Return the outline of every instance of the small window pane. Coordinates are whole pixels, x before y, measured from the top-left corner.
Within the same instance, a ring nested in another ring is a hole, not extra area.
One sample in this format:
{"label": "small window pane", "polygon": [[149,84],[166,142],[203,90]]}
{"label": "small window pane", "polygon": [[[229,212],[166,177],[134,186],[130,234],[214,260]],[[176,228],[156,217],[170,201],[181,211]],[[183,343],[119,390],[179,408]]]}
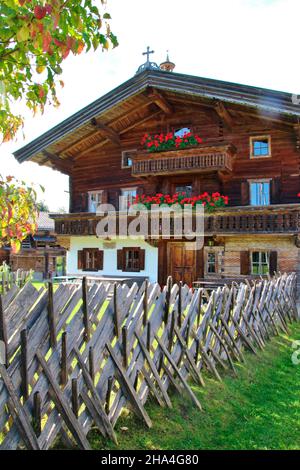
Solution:
{"label": "small window pane", "polygon": [[252,155],[255,156],[266,156],[270,155],[269,143],[269,139],[268,138],[264,138],[262,139],[258,139],[252,140]]}
{"label": "small window pane", "polygon": [[179,129],[174,132],[174,135],[177,137],[181,137],[181,138],[185,136],[183,135],[190,133],[191,131],[191,129],[186,127]]}
{"label": "small window pane", "polygon": [[182,185],[180,186],[176,186],[175,191],[177,193],[185,193],[186,197],[191,197],[192,195],[192,185]]}
{"label": "small window pane", "polygon": [[210,273],[216,273],[216,254],[214,253],[208,253],[207,262],[207,272]]}
{"label": "small window pane", "polygon": [[122,153],[122,167],[124,168],[128,168],[132,167],[133,162],[133,158],[136,153],[136,150],[124,151]]}

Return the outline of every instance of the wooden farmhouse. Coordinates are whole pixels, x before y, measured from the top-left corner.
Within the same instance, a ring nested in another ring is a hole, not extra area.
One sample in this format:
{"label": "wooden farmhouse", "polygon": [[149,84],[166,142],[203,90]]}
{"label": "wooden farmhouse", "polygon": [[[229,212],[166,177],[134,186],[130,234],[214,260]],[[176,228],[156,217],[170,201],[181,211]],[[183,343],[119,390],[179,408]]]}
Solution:
{"label": "wooden farmhouse", "polygon": [[[58,242],[67,249],[67,274],[146,278],[165,284],[168,274],[176,280],[190,284],[199,279],[236,278],[265,275],[277,271],[285,272],[300,271],[300,203],[300,105],[294,104],[290,94],[266,89],[187,75],[173,72],[174,65],[168,60],[159,67],[148,59],[132,78],[78,112],[13,154],[19,162],[32,161],[58,170],[70,176],[70,210],[68,214],[53,215]],[[96,236],[96,228],[100,216],[96,212],[97,204],[108,203],[123,211],[136,195],[174,194],[183,192],[190,196],[218,193],[228,197],[228,206],[205,214],[205,231],[204,246],[197,250],[191,249],[192,240],[180,239],[134,239],[125,236],[106,240]],[[147,152],[140,142],[145,134],[156,135],[171,133],[181,137],[186,131],[201,137],[202,143],[193,147],[159,152]]]}

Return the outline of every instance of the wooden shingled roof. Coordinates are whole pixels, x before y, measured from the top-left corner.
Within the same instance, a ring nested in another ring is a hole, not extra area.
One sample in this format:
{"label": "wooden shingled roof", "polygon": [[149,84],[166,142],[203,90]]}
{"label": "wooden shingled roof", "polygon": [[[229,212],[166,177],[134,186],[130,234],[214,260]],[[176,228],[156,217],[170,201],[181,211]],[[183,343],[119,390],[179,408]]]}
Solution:
{"label": "wooden shingled roof", "polygon": [[198,104],[213,108],[225,119],[229,117],[228,109],[232,115],[247,111],[249,115],[266,118],[283,125],[292,130],[298,123],[300,116],[300,106],[293,104],[291,94],[261,88],[181,74],[155,70],[148,70],[137,75],[87,106],[14,153],[15,158],[20,162],[29,160],[58,169],[66,174],[70,174],[74,161],[89,152],[91,148],[99,148],[112,141],[117,144],[121,142],[122,135],[163,111],[171,114],[173,104],[180,102],[193,105]]}

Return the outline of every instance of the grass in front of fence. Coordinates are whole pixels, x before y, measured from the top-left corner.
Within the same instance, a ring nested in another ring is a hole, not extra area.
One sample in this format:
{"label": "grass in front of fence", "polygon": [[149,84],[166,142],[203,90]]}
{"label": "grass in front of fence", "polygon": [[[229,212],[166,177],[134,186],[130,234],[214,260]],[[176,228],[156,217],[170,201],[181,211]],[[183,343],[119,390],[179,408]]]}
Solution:
{"label": "grass in front of fence", "polygon": [[206,386],[205,390],[193,385],[193,390],[205,409],[202,414],[197,411],[186,397],[171,396],[174,407],[172,410],[161,408],[151,401],[146,407],[153,422],[153,428],[149,430],[132,413],[120,418],[116,427],[119,443],[118,447],[108,441],[103,440],[99,432],[94,430],[88,435],[93,449],[140,449],[149,450],[154,449],[165,450],[222,449],[300,449],[300,365],[293,365],[291,358],[294,351],[292,344],[294,340],[300,340],[300,323],[291,325],[289,337],[281,335],[272,339],[267,345],[264,351],[255,356],[250,353],[246,354],[246,364],[237,365],[238,371],[238,378],[222,373],[225,382],[221,384],[205,376]]}

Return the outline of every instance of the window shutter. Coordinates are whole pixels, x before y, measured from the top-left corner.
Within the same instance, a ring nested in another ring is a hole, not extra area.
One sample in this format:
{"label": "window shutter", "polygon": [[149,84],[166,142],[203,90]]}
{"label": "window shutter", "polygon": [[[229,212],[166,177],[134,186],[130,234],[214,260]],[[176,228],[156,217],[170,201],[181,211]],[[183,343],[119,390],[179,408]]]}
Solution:
{"label": "window shutter", "polygon": [[269,265],[269,269],[270,275],[274,275],[275,272],[277,272],[277,265],[278,253],[276,251],[272,251],[270,252]]}
{"label": "window shutter", "polygon": [[243,181],[241,184],[241,204],[244,205],[249,205],[250,203],[250,189],[248,181]]}
{"label": "window shutter", "polygon": [[274,178],[271,182],[271,202],[272,204],[276,204],[280,203],[280,178],[276,177],[278,178]]}
{"label": "window shutter", "polygon": [[107,204],[108,202],[108,192],[107,190],[103,190],[102,193],[102,204]]}
{"label": "window shutter", "polygon": [[81,251],[78,251],[78,269],[81,270],[83,269],[83,266],[84,254],[83,250],[79,250]]}
{"label": "window shutter", "polygon": [[122,270],[123,272],[123,257],[124,253],[122,249],[121,250],[117,250],[117,268],[118,270]]}
{"label": "window shutter", "polygon": [[140,270],[141,271],[145,269],[145,251],[144,249],[140,249],[140,258],[139,262]]}
{"label": "window shutter", "polygon": [[104,251],[103,250],[99,250],[98,249],[96,257],[97,255],[96,267],[98,271],[103,270],[104,253]]}
{"label": "window shutter", "polygon": [[251,271],[250,266],[250,253],[247,251],[241,251],[240,254],[240,274],[243,275],[249,275]]}
{"label": "window shutter", "polygon": [[81,196],[81,211],[83,212],[87,212],[88,210],[88,193],[86,192],[87,193],[82,193]]}

